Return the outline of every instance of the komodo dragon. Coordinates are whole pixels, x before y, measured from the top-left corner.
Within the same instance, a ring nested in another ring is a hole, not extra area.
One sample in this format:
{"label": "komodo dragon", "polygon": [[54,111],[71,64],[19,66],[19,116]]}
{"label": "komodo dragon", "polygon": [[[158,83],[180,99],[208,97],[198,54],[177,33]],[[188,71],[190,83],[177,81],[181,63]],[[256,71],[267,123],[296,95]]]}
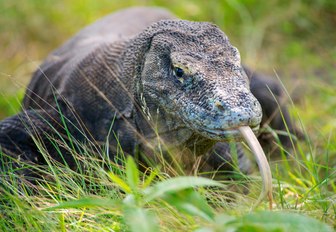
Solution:
{"label": "komodo dragon", "polygon": [[[205,163],[214,170],[230,170],[231,155],[228,140],[239,140],[241,136],[237,128],[241,126],[249,126],[256,132],[262,119],[262,110],[260,104],[250,91],[249,80],[242,66],[238,50],[230,44],[228,37],[215,25],[205,22],[194,22],[176,19],[172,14],[163,9],[138,7],[119,11],[104,18],[85,28],[59,48],[50,54],[34,74],[25,94],[22,112],[0,122],[0,145],[4,154],[0,163],[0,167],[5,169],[9,161],[8,156],[18,158],[22,161],[42,164],[46,163],[36,143],[42,143],[44,147],[55,160],[67,163],[71,168],[76,168],[76,162],[70,154],[67,146],[80,150],[80,144],[98,145],[109,143],[111,160],[121,147],[125,153],[139,158],[140,163],[161,149],[165,152],[172,150],[205,157]],[[239,166],[242,171],[249,172],[250,166],[239,144],[237,145]],[[267,113],[265,121],[278,108],[276,104],[260,99]],[[258,88],[265,85],[256,75],[252,80],[252,91],[258,96],[264,97],[264,93],[258,95]],[[22,175],[33,176],[29,170],[21,170]],[[281,121],[274,127],[285,128]],[[14,162],[14,166],[20,165]]]}

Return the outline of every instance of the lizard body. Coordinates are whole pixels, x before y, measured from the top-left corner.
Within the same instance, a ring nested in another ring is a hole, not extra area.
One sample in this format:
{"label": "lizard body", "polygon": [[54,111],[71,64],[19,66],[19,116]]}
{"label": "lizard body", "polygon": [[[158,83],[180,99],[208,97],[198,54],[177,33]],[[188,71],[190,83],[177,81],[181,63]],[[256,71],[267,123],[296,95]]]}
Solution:
{"label": "lizard body", "polygon": [[[230,149],[227,141],[242,138],[238,130],[239,126],[249,126],[257,131],[262,118],[261,106],[250,90],[250,84],[241,62],[238,50],[230,44],[228,37],[214,24],[203,22],[194,22],[176,19],[172,14],[162,9],[138,7],[124,10],[110,15],[85,28],[59,48],[50,54],[35,73],[27,89],[23,104],[24,111],[0,122],[0,144],[2,151],[25,161],[45,164],[44,160],[36,145],[36,137],[40,139],[51,156],[58,161],[65,161],[73,168],[76,163],[63,146],[59,146],[64,157],[60,157],[60,151],[56,151],[50,138],[68,142],[72,139],[81,143],[92,140],[92,144],[105,144],[106,139],[112,150],[111,155],[115,154],[120,146],[126,154],[136,156],[141,152],[149,157],[154,155],[160,144],[164,144],[164,150],[172,149],[198,156],[204,156],[208,165],[213,169],[231,170],[227,163],[231,161]],[[238,144],[238,159],[242,170],[248,173],[250,166]]]}

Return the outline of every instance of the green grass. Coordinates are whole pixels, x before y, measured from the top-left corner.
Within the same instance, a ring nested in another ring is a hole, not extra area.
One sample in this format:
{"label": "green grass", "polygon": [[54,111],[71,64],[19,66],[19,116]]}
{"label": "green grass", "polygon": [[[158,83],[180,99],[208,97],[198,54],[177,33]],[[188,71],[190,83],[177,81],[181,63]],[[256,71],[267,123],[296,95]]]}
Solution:
{"label": "green grass", "polygon": [[[93,230],[106,231],[163,231],[230,231],[317,231],[333,231],[330,227],[312,218],[320,215],[318,219],[332,223],[329,219],[334,217],[335,213],[331,203],[334,190],[329,191],[323,188],[328,187],[325,179],[318,183],[316,179],[303,179],[298,172],[286,172],[292,180],[282,177],[277,170],[274,177],[274,186],[278,186],[274,192],[275,200],[275,212],[263,211],[267,208],[266,203],[252,211],[253,205],[257,198],[252,192],[247,195],[238,192],[234,192],[228,188],[228,183],[215,181],[200,177],[184,176],[170,177],[156,169],[148,169],[145,174],[139,171],[133,160],[129,157],[122,166],[117,166],[112,162],[104,162],[108,165],[104,169],[94,156],[85,156],[74,153],[83,163],[86,167],[87,172],[77,173],[64,166],[50,160],[49,165],[42,168],[43,172],[50,174],[54,180],[40,180],[37,185],[33,186],[25,182],[19,177],[9,173],[2,183],[0,202],[1,202],[0,227],[5,231],[89,231]],[[255,187],[261,184],[253,178],[248,178],[237,185],[248,184]],[[308,169],[310,163],[302,163],[297,165]]]}
{"label": "green grass", "polygon": [[[108,161],[108,168],[103,169],[99,160],[90,156],[88,151],[83,165],[90,171],[77,173],[62,165],[52,162],[41,170],[53,176],[54,181],[42,180],[36,188],[13,174],[0,181],[0,231],[138,231],[144,227],[148,231],[155,231],[158,227],[163,231],[282,231],[288,231],[288,223],[293,227],[305,225],[309,228],[299,228],[295,231],[316,231],[314,226],[325,223],[336,229],[336,138],[335,131],[336,125],[335,70],[336,50],[335,46],[336,6],[335,1],[276,1],[259,1],[255,0],[241,1],[189,1],[173,0],[168,2],[163,0],[143,1],[96,1],[92,0],[78,1],[66,1],[36,0],[24,1],[0,0],[0,51],[0,118],[12,115],[20,109],[19,102],[32,73],[47,54],[84,26],[102,16],[120,8],[137,4],[163,6],[171,10],[178,16],[185,19],[203,21],[212,21],[220,26],[242,53],[242,60],[249,65],[272,75],[278,75],[294,101],[291,107],[291,113],[306,136],[293,150],[284,151],[290,157],[271,161],[274,190],[274,213],[264,212],[267,208],[267,202],[253,210],[261,186],[258,171],[251,176],[235,182],[237,188],[247,184],[251,189],[247,195],[229,188],[232,182],[225,181],[215,182],[205,179],[194,179],[188,182],[182,175],[168,176],[164,170],[170,168],[148,169],[146,174],[139,172],[129,159],[122,167]],[[163,194],[154,197],[150,195],[158,185]],[[101,151],[100,159],[106,162],[105,151]],[[83,159],[83,155],[72,152],[74,156]]]}

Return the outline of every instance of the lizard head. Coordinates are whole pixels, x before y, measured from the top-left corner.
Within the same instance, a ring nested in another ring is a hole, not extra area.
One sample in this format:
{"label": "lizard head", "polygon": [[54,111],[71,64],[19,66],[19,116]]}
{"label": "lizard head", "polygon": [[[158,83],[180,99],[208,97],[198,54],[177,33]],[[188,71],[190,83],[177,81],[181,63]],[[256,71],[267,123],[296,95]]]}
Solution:
{"label": "lizard head", "polygon": [[215,25],[208,23],[192,22],[179,20],[159,21],[154,27],[164,29],[158,30],[152,35],[142,66],[141,77],[142,92],[150,99],[167,112],[182,121],[191,130],[208,138],[216,140],[223,140],[241,138],[238,128],[242,126],[250,126],[253,130],[257,130],[261,121],[262,113],[260,104],[250,91],[249,80],[242,67],[239,52],[235,47],[231,45],[226,35]]}

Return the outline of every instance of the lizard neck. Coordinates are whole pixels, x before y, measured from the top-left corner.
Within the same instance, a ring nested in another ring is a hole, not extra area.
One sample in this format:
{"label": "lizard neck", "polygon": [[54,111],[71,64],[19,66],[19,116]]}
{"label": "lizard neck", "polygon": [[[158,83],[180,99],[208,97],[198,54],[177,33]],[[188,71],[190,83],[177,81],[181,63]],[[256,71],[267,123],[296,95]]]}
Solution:
{"label": "lizard neck", "polygon": [[151,144],[152,144],[155,149],[158,146],[163,147],[168,150],[181,150],[187,148],[195,155],[203,155],[214,145],[215,141],[208,139],[194,132],[179,119],[174,115],[170,114],[162,108],[158,107],[154,99],[152,99],[148,96],[142,94],[142,99],[138,99],[140,105],[143,110],[134,112],[135,118],[135,122],[139,131],[145,140]]}

